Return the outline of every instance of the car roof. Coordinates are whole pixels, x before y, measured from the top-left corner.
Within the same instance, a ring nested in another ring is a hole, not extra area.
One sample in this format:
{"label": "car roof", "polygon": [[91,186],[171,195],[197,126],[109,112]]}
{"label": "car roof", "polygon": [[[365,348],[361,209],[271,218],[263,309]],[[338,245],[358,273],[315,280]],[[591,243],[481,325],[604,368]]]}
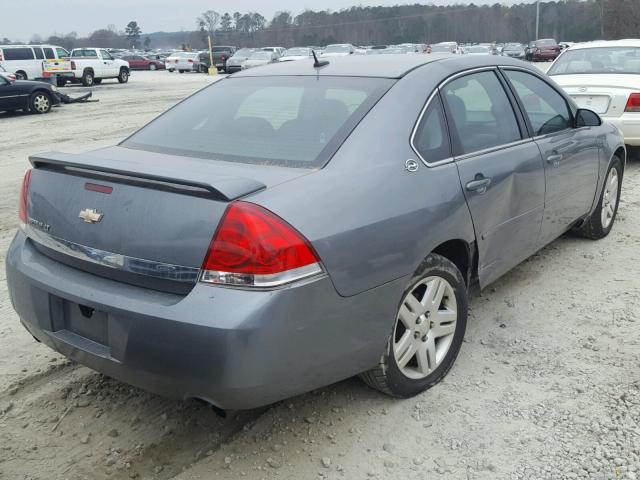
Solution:
{"label": "car roof", "polygon": [[329,64],[320,68],[314,68],[312,59],[293,62],[284,62],[263,66],[258,69],[250,69],[235,73],[232,77],[294,76],[340,76],[361,77],[400,78],[417,68],[431,63],[437,62],[452,72],[478,67],[505,65],[512,65],[537,71],[527,63],[504,56],[472,56],[445,54],[418,54],[414,55],[353,55],[346,57],[333,57],[329,59]]}
{"label": "car roof", "polygon": [[569,47],[570,50],[583,49],[589,48],[612,47],[640,47],[640,39],[622,39],[618,40],[606,41],[600,40],[594,41],[574,44]]}

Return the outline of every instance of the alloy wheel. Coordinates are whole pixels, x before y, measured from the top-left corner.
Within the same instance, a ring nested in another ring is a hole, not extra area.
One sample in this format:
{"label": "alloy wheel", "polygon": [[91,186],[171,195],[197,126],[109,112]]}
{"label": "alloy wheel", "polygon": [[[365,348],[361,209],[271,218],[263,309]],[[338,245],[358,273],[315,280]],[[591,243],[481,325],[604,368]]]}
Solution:
{"label": "alloy wheel", "polygon": [[618,201],[618,196],[619,182],[617,168],[611,168],[605,183],[601,211],[601,223],[603,229],[607,229],[611,224],[615,214]]}
{"label": "alloy wheel", "polygon": [[45,113],[49,110],[50,106],[50,102],[48,97],[46,95],[42,94],[38,94],[34,99],[33,101],[33,105],[36,110],[41,113]]}
{"label": "alloy wheel", "polygon": [[417,283],[404,299],[397,317],[392,346],[394,357],[399,369],[406,377],[417,380],[425,378],[438,367],[450,349],[456,329],[457,317],[457,305],[454,290],[450,283],[442,277],[436,276],[430,276]]}

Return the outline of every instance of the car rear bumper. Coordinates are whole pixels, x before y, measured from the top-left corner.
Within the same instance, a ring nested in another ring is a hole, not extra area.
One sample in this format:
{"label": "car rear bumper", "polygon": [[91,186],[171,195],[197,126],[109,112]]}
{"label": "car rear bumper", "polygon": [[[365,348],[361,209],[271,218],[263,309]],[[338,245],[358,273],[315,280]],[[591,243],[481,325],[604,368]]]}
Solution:
{"label": "car rear bumper", "polygon": [[18,232],[9,249],[6,260],[7,280],[12,303],[26,329],[40,341],[71,359],[105,374],[161,395],[180,398],[201,398],[221,408],[244,409],[264,405],[350,377],[375,365],[384,348],[394,320],[397,303],[407,279],[400,279],[353,297],[340,297],[327,276],[292,287],[270,291],[246,291],[199,284],[186,296],[168,294],[120,283],[63,265],[40,253],[22,232]]}
{"label": "car rear bumper", "polygon": [[640,113],[633,113],[629,114],[625,113],[619,117],[609,117],[603,116],[602,120],[612,124],[618,128],[623,133],[625,144],[632,146],[640,146]]}

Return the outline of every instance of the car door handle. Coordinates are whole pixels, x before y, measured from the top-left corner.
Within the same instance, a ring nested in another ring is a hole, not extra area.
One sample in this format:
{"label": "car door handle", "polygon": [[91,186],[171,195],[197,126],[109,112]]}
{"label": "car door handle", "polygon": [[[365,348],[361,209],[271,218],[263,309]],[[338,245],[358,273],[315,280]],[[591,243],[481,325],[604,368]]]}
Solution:
{"label": "car door handle", "polygon": [[549,164],[553,164],[554,166],[558,166],[563,157],[563,155],[561,154],[552,154],[547,157],[547,161]]}
{"label": "car door handle", "polygon": [[473,181],[468,182],[466,185],[466,189],[469,191],[474,191],[480,193],[486,192],[487,188],[491,183],[491,178],[487,178],[478,173]]}

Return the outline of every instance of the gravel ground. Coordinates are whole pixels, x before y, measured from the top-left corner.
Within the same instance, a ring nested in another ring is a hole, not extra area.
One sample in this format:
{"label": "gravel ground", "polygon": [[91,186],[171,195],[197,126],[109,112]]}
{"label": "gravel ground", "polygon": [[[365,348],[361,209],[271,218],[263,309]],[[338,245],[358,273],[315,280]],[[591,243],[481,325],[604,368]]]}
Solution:
{"label": "gravel ground", "polygon": [[[74,152],[113,144],[182,98],[212,81],[204,75],[137,72],[126,86],[110,82],[93,89],[99,103],[64,106],[45,116],[0,114],[0,140],[4,153],[0,161],[0,422],[0,479],[118,479],[134,478],[181,479],[341,479],[450,479],[640,479],[640,221],[640,161],[632,159],[627,166],[618,220],[610,237],[596,242],[565,236],[539,252],[471,301],[468,331],[457,363],[442,384],[411,400],[399,401],[382,396],[353,379],[262,409],[219,417],[207,406],[195,401],[179,402],[154,396],[71,363],[35,342],[22,328],[8,301],[3,257],[16,228],[19,185],[30,153],[47,150]],[[85,91],[81,87],[64,88],[69,95]]]}

